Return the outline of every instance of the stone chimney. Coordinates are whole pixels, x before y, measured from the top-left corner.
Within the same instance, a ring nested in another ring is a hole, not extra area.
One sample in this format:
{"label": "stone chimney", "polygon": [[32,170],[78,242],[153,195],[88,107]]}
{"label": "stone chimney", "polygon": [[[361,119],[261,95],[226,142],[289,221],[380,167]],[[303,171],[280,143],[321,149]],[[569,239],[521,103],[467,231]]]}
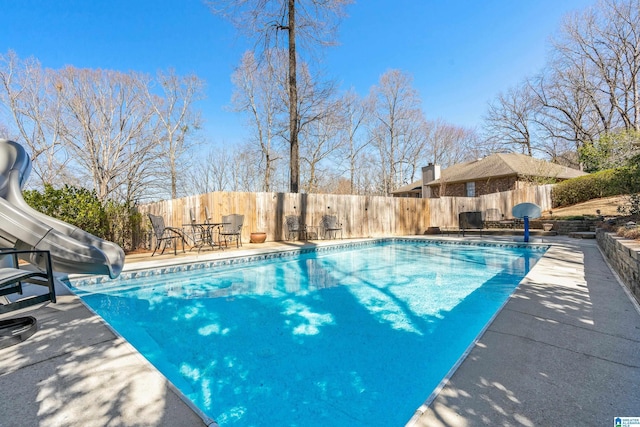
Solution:
{"label": "stone chimney", "polygon": [[429,163],[428,166],[422,167],[422,198],[432,198],[431,189],[427,184],[431,182],[440,178],[440,173],[441,169],[440,165],[434,165],[433,163]]}

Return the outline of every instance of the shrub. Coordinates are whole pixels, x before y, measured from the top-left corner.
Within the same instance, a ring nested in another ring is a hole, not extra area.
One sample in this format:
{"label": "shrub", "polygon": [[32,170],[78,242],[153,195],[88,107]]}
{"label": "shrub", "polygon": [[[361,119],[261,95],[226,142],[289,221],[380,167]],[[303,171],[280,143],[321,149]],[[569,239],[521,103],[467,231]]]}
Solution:
{"label": "shrub", "polygon": [[627,230],[626,234],[625,235],[626,238],[631,239],[640,240],[640,228],[634,228],[636,229]]}
{"label": "shrub", "polygon": [[587,142],[579,148],[578,152],[580,160],[586,172],[593,172],[620,167],[633,162],[633,157],[639,153],[640,132],[631,130],[619,130],[601,136],[597,141],[591,142]]}
{"label": "shrub", "polygon": [[566,216],[553,216],[553,220],[575,221],[586,220],[593,220],[598,219],[598,217],[593,215],[568,215]]}
{"label": "shrub", "polygon": [[618,212],[624,215],[636,216],[640,216],[640,192],[635,194],[631,194],[627,196],[627,205],[619,206],[617,207]]}
{"label": "shrub", "polygon": [[107,239],[118,244],[125,250],[131,250],[136,248],[141,239],[141,214],[134,208],[127,204],[117,204],[111,201],[106,203],[105,209],[108,226],[108,234]]}
{"label": "shrub", "polygon": [[136,209],[127,204],[122,204],[111,201],[103,203],[98,199],[95,191],[66,185],[62,188],[56,190],[50,185],[45,185],[44,191],[30,190],[23,192],[23,197],[29,205],[40,212],[73,225],[100,238],[116,243],[126,250],[135,249],[140,240],[141,216]]}
{"label": "shrub", "polygon": [[571,205],[593,199],[611,196],[623,193],[618,189],[615,170],[606,170],[560,182],[553,187],[552,194],[552,204],[553,208]]}
{"label": "shrub", "polygon": [[631,160],[627,166],[621,167],[616,169],[613,177],[614,185],[620,192],[620,194],[631,194],[640,192],[640,156],[636,156]]}
{"label": "shrub", "polygon": [[73,225],[87,232],[102,238],[105,238],[108,227],[105,212],[102,205],[95,192],[87,189],[75,187],[67,185],[59,189],[54,189],[52,185],[46,184],[42,193],[36,190],[28,190],[23,192],[23,196],[26,202],[32,207],[40,212]]}
{"label": "shrub", "polygon": [[624,226],[618,228],[616,234],[621,237],[628,239],[640,240],[640,227],[637,226],[633,227],[628,227]]}

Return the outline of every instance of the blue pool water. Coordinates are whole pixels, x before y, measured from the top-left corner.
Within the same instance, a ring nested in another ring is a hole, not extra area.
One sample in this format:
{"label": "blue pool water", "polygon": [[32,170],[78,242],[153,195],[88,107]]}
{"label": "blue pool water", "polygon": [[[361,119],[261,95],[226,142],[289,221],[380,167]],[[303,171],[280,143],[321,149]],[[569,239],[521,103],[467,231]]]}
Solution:
{"label": "blue pool water", "polygon": [[74,285],[79,296],[148,359],[207,415],[223,426],[403,426],[447,374],[545,250],[514,246],[485,246],[437,244],[417,241],[389,241],[350,249],[304,253],[297,256],[89,285]]}

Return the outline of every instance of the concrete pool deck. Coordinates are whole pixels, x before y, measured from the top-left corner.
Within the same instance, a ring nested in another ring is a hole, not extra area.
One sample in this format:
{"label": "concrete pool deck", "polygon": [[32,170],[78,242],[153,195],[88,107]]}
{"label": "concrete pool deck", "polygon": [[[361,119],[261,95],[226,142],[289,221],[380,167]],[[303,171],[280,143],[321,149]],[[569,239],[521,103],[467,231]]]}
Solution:
{"label": "concrete pool deck", "polygon": [[[483,426],[611,425],[616,416],[640,416],[640,324],[640,312],[604,261],[595,241],[570,239],[562,237],[544,237],[541,241],[554,244],[525,279],[430,405],[420,407],[414,416],[407,414],[408,426]],[[0,426],[193,426],[216,425],[211,420],[203,419],[141,355],[115,334],[73,295],[62,295],[56,304],[46,304],[2,315],[0,319],[29,315],[38,318],[39,331],[22,343],[0,350]],[[183,256],[163,255],[150,260],[148,254],[127,257],[127,270],[227,256],[237,256],[302,246],[296,243],[269,243],[260,245],[246,244],[243,249]],[[476,237],[464,240],[491,241],[510,241],[514,238]],[[376,426],[375,420],[364,420],[362,425]]]}

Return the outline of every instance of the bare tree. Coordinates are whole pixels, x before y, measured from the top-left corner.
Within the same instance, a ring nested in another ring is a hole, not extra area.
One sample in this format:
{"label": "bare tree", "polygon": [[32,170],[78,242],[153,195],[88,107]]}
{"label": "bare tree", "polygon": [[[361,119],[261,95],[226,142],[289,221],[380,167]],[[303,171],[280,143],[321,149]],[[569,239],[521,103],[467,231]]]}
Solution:
{"label": "bare tree", "polygon": [[[66,68],[57,73],[63,128],[60,133],[65,145],[73,154],[74,159],[90,179],[99,199],[104,201],[122,192],[120,188],[125,187],[124,196],[132,200],[136,198],[137,189],[144,187],[130,182],[137,179],[139,184],[144,178],[153,175],[145,165],[149,160],[154,160],[158,152],[157,136],[147,129],[154,112],[147,102],[144,88],[148,82],[148,77],[133,73],[125,74],[112,71]],[[139,176],[142,169],[148,172],[143,176]]]}
{"label": "bare tree", "polygon": [[[617,102],[615,90],[617,83],[619,72],[613,62],[604,59],[605,52],[599,51],[598,43],[592,40],[593,33],[597,25],[597,16],[591,10],[584,15],[585,23],[582,15],[574,15],[566,20],[562,31],[563,38],[556,41],[553,62],[551,63],[552,79],[548,82],[547,87],[555,90],[556,107],[565,113],[575,111],[579,104],[582,116],[571,116],[571,121],[576,124],[581,123],[580,127],[584,129],[585,117],[588,123],[593,123],[594,130],[588,133],[582,132],[595,139],[601,134],[605,134],[611,131],[617,126],[616,107]],[[557,103],[565,97],[569,103]],[[565,91],[566,95],[559,94],[557,84],[560,90]],[[577,145],[580,146],[586,141],[580,140]]]}
{"label": "bare tree", "polygon": [[417,171],[422,165],[417,165],[426,143],[427,125],[420,107],[421,102],[417,92],[412,86],[412,79],[409,75],[398,70],[390,70],[382,75],[377,86],[373,87],[369,96],[372,107],[372,119],[370,133],[373,143],[379,151],[381,170],[381,192],[387,195],[399,185],[414,179]]}
{"label": "bare tree", "polygon": [[427,144],[428,150],[425,149],[426,161],[446,167],[465,161],[476,159],[482,155],[482,148],[479,143],[479,136],[475,130],[455,125],[447,122],[442,119],[437,119],[429,122],[428,131],[428,140]]}
{"label": "bare tree", "polygon": [[57,93],[60,87],[54,80],[52,72],[43,70],[39,62],[34,57],[21,61],[13,51],[9,51],[6,55],[0,55],[0,102],[6,106],[9,120],[17,131],[19,141],[25,144],[31,152],[31,158],[33,162],[33,171],[43,184],[50,184],[65,176],[65,166],[68,160],[62,149],[60,134],[61,129],[60,114]]}
{"label": "bare tree", "polygon": [[[600,120],[604,117],[597,113],[598,107],[594,108],[595,97],[584,89],[587,81],[582,69],[576,68],[553,67],[534,79],[529,80],[529,85],[535,97],[535,101],[538,105],[536,119],[543,141],[542,148],[550,157],[555,157],[561,152],[569,150],[576,152],[583,144],[596,140],[601,131],[603,123],[605,127],[610,127],[610,119]],[[568,143],[563,145],[562,141]]]}
{"label": "bare tree", "polygon": [[265,170],[260,191],[271,191],[272,177],[276,163],[282,156],[278,141],[284,141],[276,136],[282,135],[278,116],[282,111],[279,101],[278,91],[279,85],[274,83],[283,81],[284,74],[279,57],[279,52],[273,51],[266,55],[266,60],[262,63],[258,63],[253,52],[246,52],[241,60],[241,64],[232,75],[232,81],[235,87],[232,97],[233,108],[237,111],[246,112],[249,116],[249,123],[253,132],[252,140],[259,147],[261,168]]}
{"label": "bare tree", "polygon": [[[338,152],[343,141],[339,136],[341,125],[340,118],[337,112],[337,108],[335,103],[317,105],[322,112],[317,115],[318,119],[311,122],[303,128],[301,150],[301,158],[302,162],[306,163],[307,179],[305,184],[303,184],[303,190],[308,193],[318,192],[320,187],[319,182],[320,175],[330,174],[330,170],[322,168],[323,161],[325,161]],[[335,162],[331,162],[331,169],[335,169]]]}
{"label": "bare tree", "polygon": [[340,144],[336,137],[341,124],[336,113],[337,105],[334,99],[335,88],[332,82],[325,82],[320,76],[311,74],[311,70],[306,62],[302,62],[299,69],[298,112],[298,119],[300,154],[301,163],[306,165],[308,169],[302,169],[301,176],[307,176],[307,183],[303,189],[308,192],[317,191],[316,170],[321,161],[332,155],[336,151]]}
{"label": "bare tree", "polygon": [[[210,149],[197,158],[187,174],[188,182],[185,186],[185,192],[192,194],[201,194],[216,191],[244,191],[251,192],[262,191],[262,175],[260,171],[260,152],[256,150],[255,145],[247,143],[230,149],[217,147]],[[287,184],[273,179],[273,191],[281,191]],[[275,167],[274,171],[279,170]]]}
{"label": "bare tree", "polygon": [[190,137],[201,127],[201,120],[198,112],[193,110],[193,103],[204,98],[204,82],[195,75],[180,76],[176,75],[175,70],[171,69],[167,72],[158,71],[155,82],[160,93],[152,93],[156,88],[149,85],[145,85],[147,101],[153,110],[160,129],[160,141],[164,155],[161,160],[166,163],[169,176],[171,195],[174,199],[178,197],[178,180],[188,163],[183,155],[190,149],[194,142]]}
{"label": "bare tree", "polygon": [[584,67],[589,74],[589,81],[595,89],[605,95],[607,103],[599,113],[605,116],[611,111],[615,113],[616,124],[627,130],[640,130],[640,100],[638,90],[638,76],[640,72],[640,6],[636,0],[602,0],[594,7],[573,15],[565,20],[560,38],[555,45],[557,50],[567,60]]}
{"label": "bare tree", "polygon": [[[230,153],[232,168],[227,168],[229,177],[231,191],[248,191],[252,192],[261,191],[262,178],[260,172],[260,168],[255,166],[260,165],[260,153],[254,149],[254,145],[245,145],[237,147]],[[281,175],[277,173],[281,170],[286,171],[286,167],[279,165],[280,161],[276,160],[273,164],[273,173],[271,179],[271,191],[283,191],[287,188],[286,179],[286,175]]]}
{"label": "bare tree", "polygon": [[537,121],[547,140],[572,142],[576,151],[586,144],[593,144],[597,139],[620,129],[629,130],[638,130],[640,123],[640,101],[638,91],[638,75],[640,71],[640,8],[636,0],[602,0],[593,7],[567,17],[562,26],[560,34],[554,41],[552,58],[546,69],[529,83],[539,107]]}
{"label": "bare tree", "polygon": [[485,119],[485,129],[490,139],[494,140],[496,144],[509,150],[513,147],[532,157],[532,137],[536,104],[527,84],[521,85],[498,95],[494,101],[489,104]]}
{"label": "bare tree", "polygon": [[553,40],[550,59],[543,70],[535,77],[526,79],[524,84],[499,96],[488,109],[486,129],[492,138],[490,142],[523,144],[544,152],[552,159],[567,164],[574,164],[578,152],[583,146],[597,144],[598,140],[621,131],[637,131],[640,127],[640,95],[639,90],[640,58],[640,5],[637,0],[600,0],[594,6],[566,17],[558,35]]}
{"label": "bare tree", "polygon": [[361,155],[370,145],[370,141],[363,130],[366,120],[369,116],[368,104],[362,99],[351,89],[344,94],[339,101],[337,109],[341,117],[342,123],[341,137],[343,141],[341,148],[344,157],[347,161],[350,187],[350,194],[357,194],[356,187],[357,174],[359,170],[358,166]]}
{"label": "bare tree", "polygon": [[146,75],[132,72],[126,73],[103,70],[78,69],[71,66],[58,70],[43,70],[36,59],[21,60],[12,52],[0,57],[0,101],[4,106],[14,135],[31,150],[34,170],[43,183],[70,184],[94,189],[101,200],[135,202],[141,199],[167,195],[166,172],[170,168],[175,192],[178,158],[191,148],[189,137],[199,124],[198,114],[192,110],[192,103],[201,97],[202,82],[194,76],[180,77],[173,72],[159,73],[157,83],[160,90],[155,93],[150,86],[152,80]]}
{"label": "bare tree", "polygon": [[363,166],[356,176],[356,182],[357,194],[364,195],[376,195],[381,194],[381,186],[379,181],[380,173],[380,169],[374,166],[378,164],[378,159],[375,153],[368,150],[362,152],[358,159],[358,163]]}
{"label": "bare tree", "polygon": [[192,166],[186,174],[187,178],[185,185],[185,191],[189,194],[203,194],[215,191],[223,191],[228,190],[230,186],[229,171],[228,165],[233,163],[232,153],[228,151],[212,148],[197,157]]}
{"label": "bare tree", "polygon": [[343,15],[344,7],[352,2],[352,0],[295,0],[268,1],[264,0],[209,0],[208,2],[213,12],[226,17],[238,28],[259,40],[267,50],[281,41],[278,36],[281,31],[287,31],[288,61],[289,61],[288,74],[289,141],[290,145],[290,191],[296,194],[299,190],[300,172],[298,135],[299,131],[297,66],[298,54],[296,45],[298,36],[305,45],[327,45],[332,43],[337,23]]}
{"label": "bare tree", "polygon": [[3,136],[6,140],[7,138],[11,139],[9,128],[5,125],[0,122],[0,135],[4,135]]}
{"label": "bare tree", "polygon": [[153,132],[157,127],[145,130],[144,134],[124,146],[121,156],[121,160],[128,163],[121,168],[116,168],[123,172],[113,183],[112,190],[107,197],[111,200],[118,202],[131,203],[145,201],[156,200],[167,196],[166,187],[166,181],[157,177],[162,177],[164,154],[159,148],[159,136]]}

